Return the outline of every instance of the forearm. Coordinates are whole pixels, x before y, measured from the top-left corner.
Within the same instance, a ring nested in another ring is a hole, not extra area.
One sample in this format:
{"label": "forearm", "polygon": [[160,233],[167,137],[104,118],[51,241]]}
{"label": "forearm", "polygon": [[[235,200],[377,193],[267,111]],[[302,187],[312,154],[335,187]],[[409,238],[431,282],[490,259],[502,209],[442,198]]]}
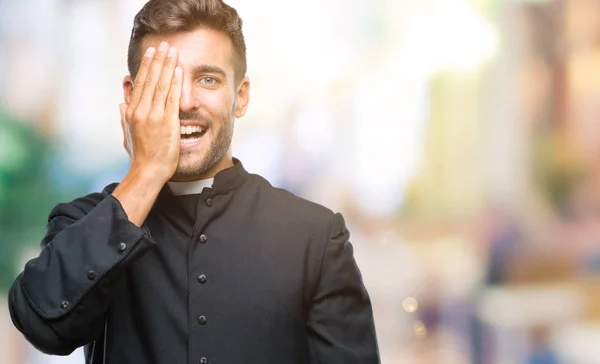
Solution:
{"label": "forearm", "polygon": [[9,304],[12,318],[15,325],[33,345],[46,352],[60,355],[65,354],[95,339],[101,332],[106,311],[112,300],[115,288],[129,266],[154,244],[153,240],[142,230],[129,221],[118,200],[109,195],[84,216],[76,216],[74,204],[63,205],[62,210],[65,214],[53,218],[49,224],[48,240],[38,257],[29,261],[11,289]]}
{"label": "forearm", "polygon": [[129,220],[137,226],[141,227],[148,215],[160,191],[166,182],[146,171],[133,170],[128,173],[112,194],[121,204]]}

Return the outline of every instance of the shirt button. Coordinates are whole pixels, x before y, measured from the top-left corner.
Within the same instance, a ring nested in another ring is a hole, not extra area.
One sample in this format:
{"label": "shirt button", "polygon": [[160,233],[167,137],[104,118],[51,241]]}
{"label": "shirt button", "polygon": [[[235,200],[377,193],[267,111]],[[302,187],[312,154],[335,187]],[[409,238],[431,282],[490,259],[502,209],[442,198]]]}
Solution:
{"label": "shirt button", "polygon": [[207,358],[203,357],[200,359],[200,364],[207,364],[208,362]]}
{"label": "shirt button", "polygon": [[67,309],[69,306],[69,302],[67,301],[63,301],[61,304],[61,308],[63,309]]}
{"label": "shirt button", "polygon": [[206,283],[207,279],[207,276],[203,274],[198,277],[198,281],[202,284]]}
{"label": "shirt button", "polygon": [[207,322],[207,318],[204,316],[200,316],[198,319],[198,323],[201,325],[205,325]]}
{"label": "shirt button", "polygon": [[202,234],[203,235],[200,235],[199,239],[200,243],[204,244],[205,243],[209,240],[208,239],[206,235]]}
{"label": "shirt button", "polygon": [[213,201],[212,198],[208,198],[206,201],[206,205],[209,207],[211,207],[213,205]]}
{"label": "shirt button", "polygon": [[94,280],[96,276],[96,274],[93,270],[89,270],[87,274],[87,278],[90,280]]}
{"label": "shirt button", "polygon": [[118,247],[118,251],[120,252],[124,252],[127,248],[127,245],[123,242],[121,242]]}

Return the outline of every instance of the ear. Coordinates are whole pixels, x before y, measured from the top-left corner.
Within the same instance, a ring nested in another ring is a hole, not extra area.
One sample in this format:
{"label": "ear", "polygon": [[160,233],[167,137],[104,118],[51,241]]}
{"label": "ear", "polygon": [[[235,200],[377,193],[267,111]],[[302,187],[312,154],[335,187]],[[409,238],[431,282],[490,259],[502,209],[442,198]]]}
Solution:
{"label": "ear", "polygon": [[133,90],[133,80],[130,75],[128,75],[124,77],[122,87],[123,87],[124,99],[126,104],[128,105],[131,103],[131,99]]}
{"label": "ear", "polygon": [[244,116],[247,110],[250,96],[250,82],[248,77],[246,75],[238,87],[236,94],[236,98],[235,117],[239,119]]}

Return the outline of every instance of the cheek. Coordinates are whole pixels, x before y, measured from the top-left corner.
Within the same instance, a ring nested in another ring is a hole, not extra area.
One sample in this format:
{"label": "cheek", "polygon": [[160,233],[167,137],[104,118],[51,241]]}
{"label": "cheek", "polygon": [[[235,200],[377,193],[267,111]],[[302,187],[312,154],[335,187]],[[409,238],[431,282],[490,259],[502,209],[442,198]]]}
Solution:
{"label": "cheek", "polygon": [[201,104],[203,108],[212,115],[215,116],[227,115],[230,111],[231,107],[233,101],[229,93],[225,90],[209,90],[203,89],[198,92],[198,96]]}

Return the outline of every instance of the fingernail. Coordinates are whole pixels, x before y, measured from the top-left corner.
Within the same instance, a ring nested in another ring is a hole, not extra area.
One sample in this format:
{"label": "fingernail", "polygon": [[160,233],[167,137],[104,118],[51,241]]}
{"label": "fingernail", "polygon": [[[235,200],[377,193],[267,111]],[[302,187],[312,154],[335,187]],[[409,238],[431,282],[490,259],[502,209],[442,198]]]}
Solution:
{"label": "fingernail", "polygon": [[166,51],[166,50],[168,46],[167,42],[161,42],[159,49],[162,52]]}
{"label": "fingernail", "polygon": [[155,48],[151,47],[149,47],[146,52],[145,55],[145,57],[151,57],[153,56],[155,52]]}
{"label": "fingernail", "polygon": [[167,55],[168,57],[172,57],[175,53],[175,47],[170,47]]}
{"label": "fingernail", "polygon": [[182,71],[181,67],[177,66],[179,67],[176,67],[175,73],[177,77],[181,77],[182,73]]}

